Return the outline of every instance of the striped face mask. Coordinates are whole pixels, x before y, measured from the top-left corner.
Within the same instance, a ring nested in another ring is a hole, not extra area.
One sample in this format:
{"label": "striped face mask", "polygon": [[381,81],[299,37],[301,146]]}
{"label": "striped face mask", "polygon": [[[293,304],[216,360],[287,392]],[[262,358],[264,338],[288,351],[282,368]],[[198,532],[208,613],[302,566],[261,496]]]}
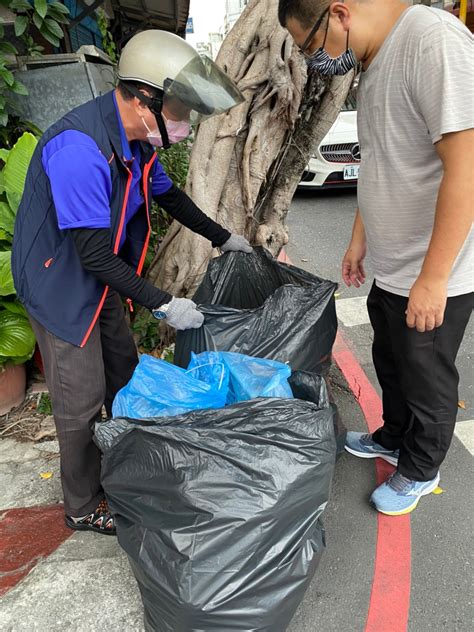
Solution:
{"label": "striped face mask", "polygon": [[342,54],[335,58],[330,56],[324,48],[329,28],[329,21],[328,19],[324,40],[322,46],[311,55],[306,58],[309,73],[317,72],[325,76],[345,75],[357,66],[357,59],[353,50],[349,46],[349,30],[347,33],[346,50]]}

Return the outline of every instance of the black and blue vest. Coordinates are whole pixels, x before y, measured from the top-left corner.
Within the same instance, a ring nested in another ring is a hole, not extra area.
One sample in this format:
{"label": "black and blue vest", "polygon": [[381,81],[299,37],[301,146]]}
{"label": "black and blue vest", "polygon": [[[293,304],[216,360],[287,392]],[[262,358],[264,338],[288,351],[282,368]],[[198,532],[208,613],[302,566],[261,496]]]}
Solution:
{"label": "black and blue vest", "polygon": [[112,91],[73,110],[48,129],[38,143],[29,166],[23,195],[18,211],[15,225],[12,256],[12,271],[18,297],[30,314],[49,331],[60,338],[77,346],[85,346],[100,313],[109,289],[82,267],[70,230],[60,230],[48,177],[42,165],[42,149],[54,136],[66,130],[77,130],[89,135],[109,162],[111,172],[112,190],[110,207],[111,219],[111,248],[141,275],[146,254],[150,232],[149,210],[152,192],[150,171],[157,154],[149,143],[141,143],[142,169],[142,186],[145,203],[127,225],[127,238],[119,253],[120,239],[125,226],[125,216],[132,175],[122,156],[119,124]]}

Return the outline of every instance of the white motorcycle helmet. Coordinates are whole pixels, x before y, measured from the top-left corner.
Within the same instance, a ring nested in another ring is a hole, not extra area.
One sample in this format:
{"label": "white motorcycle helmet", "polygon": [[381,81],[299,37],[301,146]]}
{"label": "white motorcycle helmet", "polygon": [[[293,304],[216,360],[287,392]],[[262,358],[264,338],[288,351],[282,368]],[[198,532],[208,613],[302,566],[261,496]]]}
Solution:
{"label": "white motorcycle helmet", "polygon": [[[209,117],[221,114],[238,105],[244,101],[244,97],[233,81],[208,57],[199,55],[192,46],[175,34],[159,30],[148,30],[139,33],[131,38],[122,51],[118,64],[117,75],[120,80],[132,94],[144,102],[156,116],[159,129],[164,141],[164,147],[168,146],[166,129],[161,113],[163,102],[173,112],[173,103],[182,111],[183,105],[189,112],[189,119],[192,124],[196,124]],[[155,98],[147,97],[136,88],[137,83],[148,85],[158,90],[158,94]]]}

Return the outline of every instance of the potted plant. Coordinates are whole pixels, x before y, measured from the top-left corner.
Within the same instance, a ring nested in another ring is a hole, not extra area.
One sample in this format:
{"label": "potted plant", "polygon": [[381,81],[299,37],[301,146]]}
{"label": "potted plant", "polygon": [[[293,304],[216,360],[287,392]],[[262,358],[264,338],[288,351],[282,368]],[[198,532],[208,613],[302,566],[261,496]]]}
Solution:
{"label": "potted plant", "polygon": [[23,134],[11,150],[0,149],[0,162],[3,166],[0,171],[0,415],[4,414],[22,402],[25,396],[26,374],[24,364],[33,354],[35,347],[35,338],[26,313],[16,296],[11,269],[11,251],[15,218],[23,191],[27,169],[38,140],[29,132]]}

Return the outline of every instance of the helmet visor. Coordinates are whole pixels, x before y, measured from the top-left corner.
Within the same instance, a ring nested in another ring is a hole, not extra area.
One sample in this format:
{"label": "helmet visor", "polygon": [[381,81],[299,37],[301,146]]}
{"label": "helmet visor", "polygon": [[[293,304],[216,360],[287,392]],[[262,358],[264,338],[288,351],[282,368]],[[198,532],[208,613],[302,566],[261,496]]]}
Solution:
{"label": "helmet visor", "polygon": [[164,101],[167,107],[173,108],[179,108],[179,103],[185,106],[190,112],[190,123],[196,124],[212,116],[221,114],[242,103],[245,99],[235,83],[208,57],[204,56],[194,58],[180,71],[174,80],[166,80],[164,84]]}

